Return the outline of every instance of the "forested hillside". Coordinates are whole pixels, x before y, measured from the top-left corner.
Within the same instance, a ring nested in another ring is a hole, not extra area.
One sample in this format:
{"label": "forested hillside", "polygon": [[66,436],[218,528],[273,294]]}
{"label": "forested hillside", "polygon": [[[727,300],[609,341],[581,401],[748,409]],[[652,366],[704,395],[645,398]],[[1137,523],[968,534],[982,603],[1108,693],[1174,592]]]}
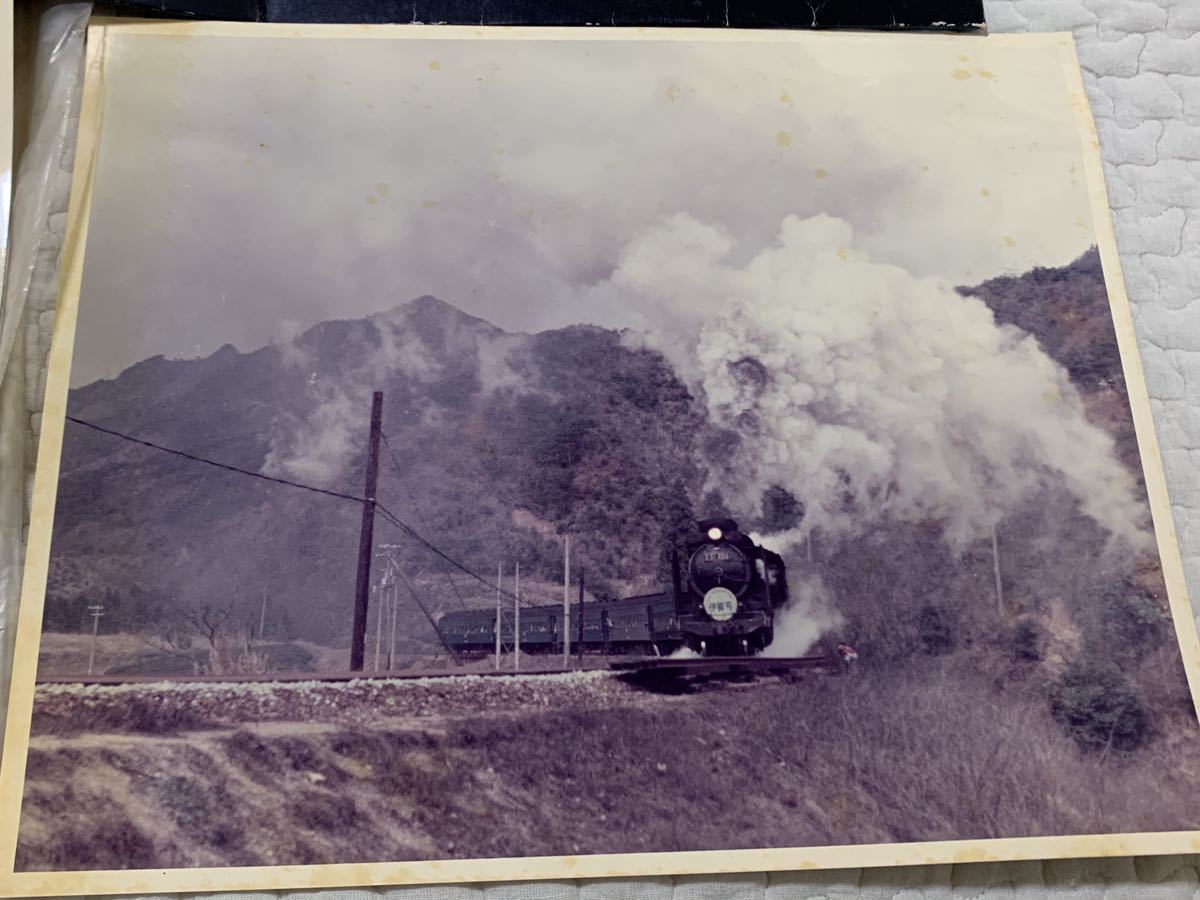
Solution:
{"label": "forested hillside", "polygon": [[[288,342],[241,354],[229,345],[202,360],[151,359],[70,394],[70,414],[98,425],[225,463],[341,493],[361,494],[371,390],[384,391],[384,443],[379,496],[383,504],[442,550],[488,578],[520,561],[530,602],[557,597],[563,534],[572,534],[577,569],[586,571],[589,597],[619,596],[649,589],[664,580],[668,547],[696,516],[721,512],[721,497],[705,493],[696,445],[706,432],[704,412],[656,350],[634,348],[615,331],[581,325],[537,334],[508,334],[435,298],[424,296],[364,320],[323,322]],[[347,643],[358,537],[358,504],[228,472],[68,424],[45,620],[51,630],[83,630],[90,601],[106,604],[105,630],[138,632],[212,611],[231,614],[253,631],[261,615],[267,636],[337,646]],[[998,536],[1003,598],[995,596],[993,555],[987,541],[953,553],[930,528],[886,524],[865,537],[835,544],[815,535],[813,561],[795,551],[789,560],[795,577],[819,573],[845,632],[886,654],[1010,640],[996,625],[1032,615],[1017,638],[1069,655],[1075,631],[1104,632],[1092,596],[1130,597],[1146,634],[1161,633],[1166,598],[1152,563],[1120,566],[1105,555],[1105,533],[1063,497],[1046,496],[1003,525]],[[1114,436],[1128,465],[1136,466],[1135,446],[1097,253],[1093,250],[1067,267],[998,279],[961,291],[984,298],[1000,321],[1029,332],[1072,374],[1094,421]],[[380,519],[376,543],[392,545],[411,586],[435,613],[493,600],[486,589]],[[803,515],[803,505],[781,487],[763,504],[764,519],[742,525],[765,530],[792,525]],[[415,604],[405,603],[400,634],[428,645],[435,637]],[[1065,625],[1042,635],[1055,614]]]}
{"label": "forested hillside", "polygon": [[[228,346],[201,360],[148,359],[116,377],[71,392],[70,415],[113,430],[236,466],[347,494],[361,495],[372,389],[385,392],[379,500],[442,550],[492,578],[498,563],[523,565],[527,595],[536,601],[539,582],[561,579],[561,534],[575,533],[578,565],[586,569],[590,595],[605,596],[646,589],[662,578],[666,546],[695,515],[688,498],[698,482],[690,448],[698,414],[690,397],[657,352],[626,348],[617,332],[581,326],[533,335],[510,335],[427,296],[366,320],[323,322],[288,344],[242,354]],[[198,608],[235,606],[249,622],[267,603],[267,634],[337,644],[348,640],[359,521],[357,504],[232,473],[68,424],[45,621],[51,630],[82,630],[89,601],[105,602],[107,629],[135,630]],[[405,572],[437,610],[491,599],[482,585],[459,573],[379,519],[377,542],[395,544]],[[404,633],[433,638],[418,612],[409,609]]]}

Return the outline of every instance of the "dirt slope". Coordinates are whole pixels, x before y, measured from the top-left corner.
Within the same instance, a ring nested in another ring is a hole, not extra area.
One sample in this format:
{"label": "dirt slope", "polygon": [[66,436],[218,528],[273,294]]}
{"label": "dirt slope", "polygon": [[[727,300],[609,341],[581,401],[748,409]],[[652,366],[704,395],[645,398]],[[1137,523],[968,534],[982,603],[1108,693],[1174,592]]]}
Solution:
{"label": "dirt slope", "polygon": [[145,690],[139,699],[96,691],[41,697],[38,733],[32,742],[18,869],[236,865],[706,849],[1194,828],[1190,773],[1200,770],[1195,730],[1178,729],[1133,757],[1082,755],[1054,724],[1040,698],[1014,690],[996,691],[966,658],[922,661],[904,670],[738,686],[681,696],[646,696],[599,674],[542,683],[513,678],[455,696],[434,683],[376,685],[371,693],[349,688],[308,688],[306,701],[278,704],[261,687],[239,700],[213,693]]}

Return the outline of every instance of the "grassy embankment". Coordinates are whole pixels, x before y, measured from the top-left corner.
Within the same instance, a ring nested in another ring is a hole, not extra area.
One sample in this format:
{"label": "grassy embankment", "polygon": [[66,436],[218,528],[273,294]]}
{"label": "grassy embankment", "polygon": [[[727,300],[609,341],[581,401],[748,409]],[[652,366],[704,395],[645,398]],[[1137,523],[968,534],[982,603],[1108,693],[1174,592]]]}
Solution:
{"label": "grassy embankment", "polygon": [[84,868],[269,864],[787,846],[1193,828],[1199,823],[1193,788],[1200,765],[1196,728],[1182,712],[1148,745],[1133,753],[1082,753],[1051,718],[1042,697],[1010,682],[1002,692],[963,655],[917,661],[901,670],[724,689],[670,698],[634,694],[610,703],[497,708],[472,714],[390,716],[371,706],[357,720],[333,706],[327,715],[237,727],[192,719],[153,736],[129,731],[152,722],[104,723],[81,709],[76,721],[34,738],[18,868]]}

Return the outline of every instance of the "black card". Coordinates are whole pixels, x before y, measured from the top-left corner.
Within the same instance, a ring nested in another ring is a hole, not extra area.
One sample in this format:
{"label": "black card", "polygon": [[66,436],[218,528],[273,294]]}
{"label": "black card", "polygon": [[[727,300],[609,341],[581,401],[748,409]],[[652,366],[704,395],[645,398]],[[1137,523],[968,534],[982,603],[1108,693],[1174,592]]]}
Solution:
{"label": "black card", "polygon": [[118,0],[118,10],[183,18],[306,23],[408,23],[488,25],[587,25],[821,29],[979,31],[985,27],[982,0]]}

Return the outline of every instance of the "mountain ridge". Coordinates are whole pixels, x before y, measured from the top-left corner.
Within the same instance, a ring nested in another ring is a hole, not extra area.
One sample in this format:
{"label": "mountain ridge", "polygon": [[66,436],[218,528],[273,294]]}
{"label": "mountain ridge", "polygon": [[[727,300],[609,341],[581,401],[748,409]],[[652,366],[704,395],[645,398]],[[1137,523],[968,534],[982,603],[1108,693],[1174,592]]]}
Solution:
{"label": "mountain ridge", "polygon": [[[617,474],[598,465],[576,484],[570,453],[602,454],[631,463],[642,449],[683,471],[691,468],[684,433],[659,430],[659,439],[649,439],[660,402],[687,407],[691,400],[658,354],[626,348],[613,331],[575,326],[532,335],[513,334],[427,295],[361,319],[318,322],[284,346],[273,344],[243,353],[228,345],[199,360],[149,358],[128,368],[117,379],[98,381],[70,392],[71,415],[107,428],[237,466],[352,495],[360,495],[371,390],[383,388],[385,399],[381,496],[417,528],[487,574],[496,570],[483,545],[526,559],[526,577],[536,579],[559,553],[542,533],[513,525],[500,506],[526,510],[563,529],[568,507],[594,505]],[[102,596],[114,615],[105,625],[134,628],[155,617],[154,609],[223,603],[230,594],[248,610],[266,593],[283,632],[337,643],[349,632],[343,617],[352,583],[357,509],[323,506],[311,496],[171,457],[72,425],[66,434],[47,606],[47,628],[74,630],[88,598]],[[426,554],[410,548],[402,559],[440,608],[453,607],[469,578],[452,585]],[[487,537],[472,537],[466,526],[470,495],[501,484],[482,514]],[[596,567],[588,583],[591,594],[616,590]],[[623,440],[616,419],[639,420],[636,440]],[[627,561],[617,581],[660,560]],[[594,543],[595,563],[604,562],[604,538]],[[256,533],[264,535],[254,554],[244,544]],[[331,434],[346,442],[342,448],[321,445]],[[650,491],[659,505],[668,505],[661,487]],[[197,553],[223,565],[196,566]],[[592,370],[576,372],[582,358]]]}
{"label": "mountain ridge", "polygon": [[[531,599],[561,591],[561,533],[577,535],[575,570],[586,569],[589,597],[648,591],[665,579],[669,543],[691,525],[704,479],[696,450],[706,414],[658,352],[629,346],[617,330],[579,324],[530,334],[509,332],[428,294],[360,318],[318,322],[286,342],[241,352],[228,343],[200,360],[146,359],[117,376],[71,390],[68,407],[73,417],[225,463],[353,496],[361,494],[371,392],[384,390],[384,444],[379,497],[391,510],[455,558],[491,580],[498,565],[520,561]],[[87,604],[100,598],[109,609],[106,627],[137,631],[203,606],[232,606],[248,618],[266,602],[269,634],[335,644],[347,642],[358,529],[358,505],[224,472],[69,425],[66,436],[46,607],[47,629],[85,629]],[[1066,267],[986,282],[961,292],[983,298],[999,320],[1031,333],[1074,376],[1093,420],[1114,435],[1126,461],[1136,465],[1136,445],[1122,383],[1112,377],[1115,343],[1096,325],[1085,340],[1064,340],[1062,325],[1107,301],[1095,249]],[[380,520],[377,541],[406,544],[397,559],[432,608],[439,612],[493,600],[484,586],[449,568]],[[406,611],[405,633],[435,639],[419,612]],[[1046,292],[1069,286],[1067,306],[1055,307]]]}

